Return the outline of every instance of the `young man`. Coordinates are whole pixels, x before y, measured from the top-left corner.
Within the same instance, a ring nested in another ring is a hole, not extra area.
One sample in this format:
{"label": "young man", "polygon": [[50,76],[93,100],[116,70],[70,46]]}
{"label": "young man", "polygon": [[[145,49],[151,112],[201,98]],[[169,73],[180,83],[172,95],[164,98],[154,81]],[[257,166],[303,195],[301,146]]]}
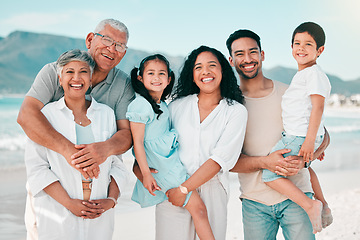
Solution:
{"label": "young man", "polygon": [[[129,36],[127,27],[120,21],[112,19],[105,19],[99,23],[94,32],[89,33],[86,38],[85,42],[89,52],[95,61],[96,65],[91,80],[92,87],[91,94],[94,99],[111,107],[115,112],[117,127],[117,132],[107,141],[77,146],[56,131],[41,112],[42,107],[50,102],[59,100],[64,94],[63,90],[59,85],[58,76],[56,70],[55,62],[47,64],[43,68],[38,74],[31,88],[25,97],[18,116],[18,122],[31,140],[64,156],[68,163],[81,172],[85,178],[91,177],[96,177],[99,173],[99,165],[105,161],[108,156],[121,154],[125,152],[130,148],[132,143],[129,122],[125,116],[128,105],[134,97],[134,92],[127,74],[115,67],[122,59],[126,53],[128,37]],[[88,213],[87,217],[93,217],[98,214],[101,209],[94,209],[94,211]],[[27,204],[27,208],[31,208],[31,193],[29,193]],[[27,209],[25,214],[25,218],[32,217],[31,210]]]}
{"label": "young man", "polygon": [[[281,99],[288,85],[266,78],[262,73],[262,61],[264,61],[264,53],[261,49],[260,39],[258,35],[248,30],[239,30],[230,35],[226,43],[230,54],[230,62],[235,68],[240,78],[240,87],[245,97],[245,105],[248,111],[248,122],[242,154],[232,172],[239,172],[239,179],[241,187],[241,192],[244,232],[245,239],[275,239],[280,225],[286,239],[314,239],[311,223],[304,210],[285,196],[268,187],[261,178],[262,169],[268,169],[279,174],[287,176],[304,192],[313,192],[307,175],[301,170],[304,165],[303,159],[293,156],[285,158],[281,155],[290,151],[285,149],[276,151],[268,155],[270,151],[279,139],[283,130],[281,115]],[[322,147],[317,150],[321,154],[325,148],[328,138],[326,138]]]}

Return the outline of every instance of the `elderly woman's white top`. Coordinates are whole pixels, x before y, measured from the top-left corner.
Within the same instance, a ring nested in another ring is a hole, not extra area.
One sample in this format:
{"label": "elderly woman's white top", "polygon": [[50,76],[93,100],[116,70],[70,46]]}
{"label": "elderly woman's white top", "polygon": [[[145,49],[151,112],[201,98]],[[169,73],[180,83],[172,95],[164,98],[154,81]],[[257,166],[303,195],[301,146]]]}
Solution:
{"label": "elderly woman's white top", "polygon": [[200,123],[200,119],[197,93],[174,101],[169,104],[169,109],[171,114],[172,126],[179,132],[179,151],[180,159],[191,176],[205,162],[209,159],[213,160],[221,166],[221,170],[218,174],[220,181],[229,194],[229,182],[228,178],[229,170],[234,167],[240,155],[244,139],[247,120],[247,110],[243,105],[235,101],[229,106],[225,99],[222,99],[216,108]]}
{"label": "elderly woman's white top", "polygon": [[[27,170],[28,182],[30,190],[34,197],[34,205],[38,231],[39,235],[39,239],[72,239],[77,240],[84,239],[111,239],[114,227],[114,209],[111,209],[102,214],[101,217],[91,220],[77,217],[64,207],[44,192],[43,189],[54,182],[59,181],[71,198],[78,199],[83,199],[82,179],[80,172],[71,167],[62,155],[33,142],[29,138],[25,152],[25,162]],[[93,179],[90,199],[102,199],[107,198],[110,175],[114,178],[121,193],[124,188],[128,177],[128,173],[124,164],[119,156],[110,156],[104,163],[100,165],[100,173],[98,179]],[[115,117],[112,109],[106,105],[98,103],[93,98],[91,104],[87,111],[87,116],[91,121],[91,126],[95,142],[104,141],[111,137],[116,131],[116,126]],[[75,123],[72,111],[68,109],[63,97],[59,101],[47,104],[42,110],[43,113],[56,130],[72,142],[76,143]]]}

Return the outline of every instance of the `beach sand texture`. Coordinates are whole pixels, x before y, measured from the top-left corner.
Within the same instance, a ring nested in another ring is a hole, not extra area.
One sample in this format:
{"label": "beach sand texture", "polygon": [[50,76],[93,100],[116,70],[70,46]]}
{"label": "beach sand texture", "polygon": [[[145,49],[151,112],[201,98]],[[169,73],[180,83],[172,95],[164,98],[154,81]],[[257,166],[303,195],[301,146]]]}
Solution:
{"label": "beach sand texture", "polygon": [[[334,223],[320,233],[316,234],[316,238],[322,240],[360,240],[360,185],[358,179],[360,175],[360,170],[342,170],[344,171],[318,172],[318,175],[323,188],[324,193],[331,208],[334,218]],[[26,176],[24,167],[16,170],[8,171],[1,171],[0,176],[0,239],[7,240],[21,240],[26,239],[26,232],[23,219],[26,192],[25,188]],[[132,188],[136,178],[132,175],[131,179],[131,183],[125,193],[123,193],[116,208],[116,214],[115,229],[113,239],[140,240],[153,240],[155,232],[155,220],[154,207],[142,209],[135,203],[130,200]],[[241,208],[241,202],[238,198],[239,194],[239,185],[236,174],[230,174],[231,182],[231,193],[228,208],[228,224],[227,239],[232,240],[238,240],[243,239]],[[132,158],[126,156],[125,161],[130,172],[132,162]],[[278,239],[284,239],[279,232]]]}

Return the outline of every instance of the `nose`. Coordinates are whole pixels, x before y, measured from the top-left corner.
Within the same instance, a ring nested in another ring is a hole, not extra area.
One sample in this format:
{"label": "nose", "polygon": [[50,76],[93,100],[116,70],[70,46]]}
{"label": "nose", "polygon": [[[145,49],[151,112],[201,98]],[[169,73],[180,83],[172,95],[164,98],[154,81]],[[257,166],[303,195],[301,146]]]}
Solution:
{"label": "nose", "polygon": [[210,72],[209,68],[207,67],[209,66],[204,66],[203,69],[202,74],[205,75],[209,74]]}
{"label": "nose", "polygon": [[115,46],[115,42],[114,42],[109,46],[106,47],[109,49],[109,51],[116,52]]}
{"label": "nose", "polygon": [[251,62],[252,59],[250,54],[249,53],[245,53],[247,54],[244,54],[244,58],[245,62]]}

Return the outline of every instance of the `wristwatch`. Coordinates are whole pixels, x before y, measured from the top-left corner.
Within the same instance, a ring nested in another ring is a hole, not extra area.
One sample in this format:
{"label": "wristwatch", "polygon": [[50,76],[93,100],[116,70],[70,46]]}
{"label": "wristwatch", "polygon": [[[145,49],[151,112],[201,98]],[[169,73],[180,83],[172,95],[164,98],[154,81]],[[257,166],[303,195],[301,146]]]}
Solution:
{"label": "wristwatch", "polygon": [[188,194],[188,190],[187,187],[180,185],[179,188],[182,193],[187,195]]}

